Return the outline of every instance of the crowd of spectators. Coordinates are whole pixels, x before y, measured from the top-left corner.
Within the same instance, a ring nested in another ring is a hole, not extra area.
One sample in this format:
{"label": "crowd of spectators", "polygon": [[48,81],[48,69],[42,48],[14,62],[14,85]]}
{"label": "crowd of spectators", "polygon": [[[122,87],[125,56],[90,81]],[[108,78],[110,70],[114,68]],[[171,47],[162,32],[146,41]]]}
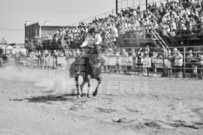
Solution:
{"label": "crowd of spectators", "polygon": [[16,64],[23,64],[29,66],[41,68],[49,68],[56,69],[58,65],[59,67],[58,59],[59,57],[63,57],[65,56],[67,52],[66,52],[59,50],[52,50],[54,51],[46,50],[41,51],[43,50],[39,51],[33,51],[26,54],[26,55],[21,53],[17,53],[15,56],[15,60]]}
{"label": "crowd of spectators", "polygon": [[[175,36],[181,34],[203,34],[203,1],[199,0],[184,0],[180,3],[179,0],[170,0],[172,1],[167,0],[160,4],[155,3],[149,4],[147,10],[141,10],[140,7],[123,9],[115,15],[110,15],[104,18],[96,18],[92,20],[92,22],[86,24],[82,22],[76,27],[69,27],[61,29],[56,31],[54,35],[48,36],[52,43],[56,43],[60,42],[62,38],[66,41],[67,45],[72,48],[78,48],[84,40],[86,36],[88,31],[91,27],[95,27],[99,31],[103,38],[103,41],[106,41],[106,37],[109,37],[111,41],[115,42],[119,34],[123,34],[127,31],[134,30],[141,30],[139,31],[145,30],[145,32],[149,32],[152,27],[158,31],[161,35],[166,36]],[[145,34],[141,32],[140,34]]]}
{"label": "crowd of spectators", "polygon": [[[163,76],[170,77],[174,76],[179,77],[183,77],[183,72],[188,73],[188,75],[192,74],[192,77],[198,77],[202,78],[203,76],[202,71],[203,73],[203,53],[202,51],[198,51],[195,49],[184,53],[182,48],[177,49],[177,48],[158,50],[155,48],[151,48],[150,49],[148,45],[144,48],[140,48],[139,50],[134,50],[134,49],[129,52],[124,49],[115,49],[109,48],[107,52],[103,56],[110,57],[116,57],[116,65],[112,65],[107,63],[104,68],[104,71],[109,72],[116,72],[118,73],[123,72],[127,73],[134,72],[138,73],[138,75],[143,75],[147,76],[151,75],[153,76],[157,76],[158,74],[157,70],[159,70],[159,75],[161,72]],[[125,66],[121,65],[119,65],[119,59],[120,57],[124,58],[128,58],[129,62],[130,63]]]}
{"label": "crowd of spectators", "polygon": [[195,34],[202,33],[203,31],[203,24],[202,26],[203,20],[203,1],[197,0],[185,0],[180,3],[179,0],[178,1],[174,1],[174,0],[170,2],[169,1],[165,4],[162,3],[160,6],[157,6],[157,4],[149,5],[148,10],[155,16],[155,20],[156,20],[160,27],[159,29],[162,29],[162,34],[166,36],[166,35],[170,34],[171,36],[175,36],[177,33],[177,35],[181,33],[188,34],[192,34],[197,33]]}
{"label": "crowd of spectators", "polygon": [[[102,37],[103,42],[111,42],[116,43],[118,38],[119,34],[124,34],[129,31],[133,30],[138,31],[140,35],[145,35],[150,33],[152,28],[156,30],[161,36],[177,36],[183,34],[187,34],[191,35],[196,34],[203,34],[203,0],[167,0],[159,4],[155,3],[149,4],[147,9],[142,11],[140,7],[134,7],[123,9],[115,15],[110,15],[104,18],[97,18],[93,19],[90,23],[86,23],[82,22],[76,27],[69,27],[58,30],[55,34],[51,36],[50,41],[54,43],[61,43],[62,39],[69,47],[74,49],[79,48],[82,43],[87,35],[89,29],[93,27],[97,30]],[[156,76],[157,69],[157,65],[154,60],[158,58],[166,60],[164,65],[164,69],[165,74],[169,76],[175,72],[182,77],[183,58],[183,54],[182,50],[175,49],[171,50],[162,48],[162,53],[149,49],[147,46],[146,48],[138,50],[137,52],[127,53],[125,49],[121,50],[117,49],[115,53],[111,47],[107,53],[109,56],[114,55],[117,57],[132,57],[136,62],[136,67],[139,72],[149,74],[149,68],[143,66],[143,58],[147,57],[151,58],[152,68]],[[198,72],[202,75],[203,57],[203,53],[192,50],[188,52],[188,57],[186,60],[186,67],[191,68],[194,76],[196,76]],[[119,71],[119,66],[117,63],[117,70]],[[126,73],[128,68],[130,68],[126,66]],[[129,67],[133,69],[133,66]]]}

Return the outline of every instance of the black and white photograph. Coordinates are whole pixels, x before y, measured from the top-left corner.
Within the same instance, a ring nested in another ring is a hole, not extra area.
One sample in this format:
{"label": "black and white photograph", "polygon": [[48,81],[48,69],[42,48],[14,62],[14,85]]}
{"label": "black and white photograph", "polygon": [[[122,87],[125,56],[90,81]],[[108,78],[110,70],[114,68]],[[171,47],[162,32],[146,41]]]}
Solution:
{"label": "black and white photograph", "polygon": [[203,135],[203,0],[0,0],[0,135]]}

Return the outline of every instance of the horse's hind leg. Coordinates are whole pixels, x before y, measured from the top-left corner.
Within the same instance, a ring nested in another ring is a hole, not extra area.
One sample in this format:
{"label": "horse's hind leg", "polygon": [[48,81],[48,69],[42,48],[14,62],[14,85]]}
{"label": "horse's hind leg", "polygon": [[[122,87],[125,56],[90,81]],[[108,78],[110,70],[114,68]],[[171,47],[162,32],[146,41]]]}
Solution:
{"label": "horse's hind leg", "polygon": [[88,75],[87,80],[88,85],[87,96],[88,98],[92,97],[90,95],[91,81],[91,77],[92,76]]}
{"label": "horse's hind leg", "polygon": [[96,79],[98,82],[97,86],[94,92],[93,91],[93,96],[96,96],[100,87],[101,81],[101,79],[100,78],[96,78]]}
{"label": "horse's hind leg", "polygon": [[76,84],[77,92],[77,97],[81,97],[81,93],[79,87],[79,80],[78,82],[79,77],[75,77]]}

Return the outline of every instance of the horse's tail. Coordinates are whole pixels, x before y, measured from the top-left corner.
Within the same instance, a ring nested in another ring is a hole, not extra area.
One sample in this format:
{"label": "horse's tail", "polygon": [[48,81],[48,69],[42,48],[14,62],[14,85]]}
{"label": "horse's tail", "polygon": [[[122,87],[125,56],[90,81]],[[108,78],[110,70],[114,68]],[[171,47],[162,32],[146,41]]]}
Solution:
{"label": "horse's tail", "polygon": [[83,71],[81,64],[84,65],[85,64],[84,61],[82,61],[80,60],[84,58],[81,57],[79,57],[75,59],[75,61],[71,64],[69,70],[71,79],[72,78],[76,76],[74,75],[78,75],[78,73],[81,73],[82,69]]}

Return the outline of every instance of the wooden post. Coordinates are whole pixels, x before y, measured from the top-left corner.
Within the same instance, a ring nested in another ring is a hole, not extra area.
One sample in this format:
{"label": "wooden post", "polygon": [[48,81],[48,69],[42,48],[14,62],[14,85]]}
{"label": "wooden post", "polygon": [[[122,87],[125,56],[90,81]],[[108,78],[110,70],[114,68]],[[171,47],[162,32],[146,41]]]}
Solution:
{"label": "wooden post", "polygon": [[116,14],[118,14],[118,0],[116,0]]}
{"label": "wooden post", "polygon": [[184,55],[183,53],[184,57],[183,55],[184,59],[184,68],[183,66],[184,70],[183,73],[184,71],[183,76],[183,77],[187,76],[185,74],[186,62],[186,48],[184,46],[184,52],[183,50]]}

